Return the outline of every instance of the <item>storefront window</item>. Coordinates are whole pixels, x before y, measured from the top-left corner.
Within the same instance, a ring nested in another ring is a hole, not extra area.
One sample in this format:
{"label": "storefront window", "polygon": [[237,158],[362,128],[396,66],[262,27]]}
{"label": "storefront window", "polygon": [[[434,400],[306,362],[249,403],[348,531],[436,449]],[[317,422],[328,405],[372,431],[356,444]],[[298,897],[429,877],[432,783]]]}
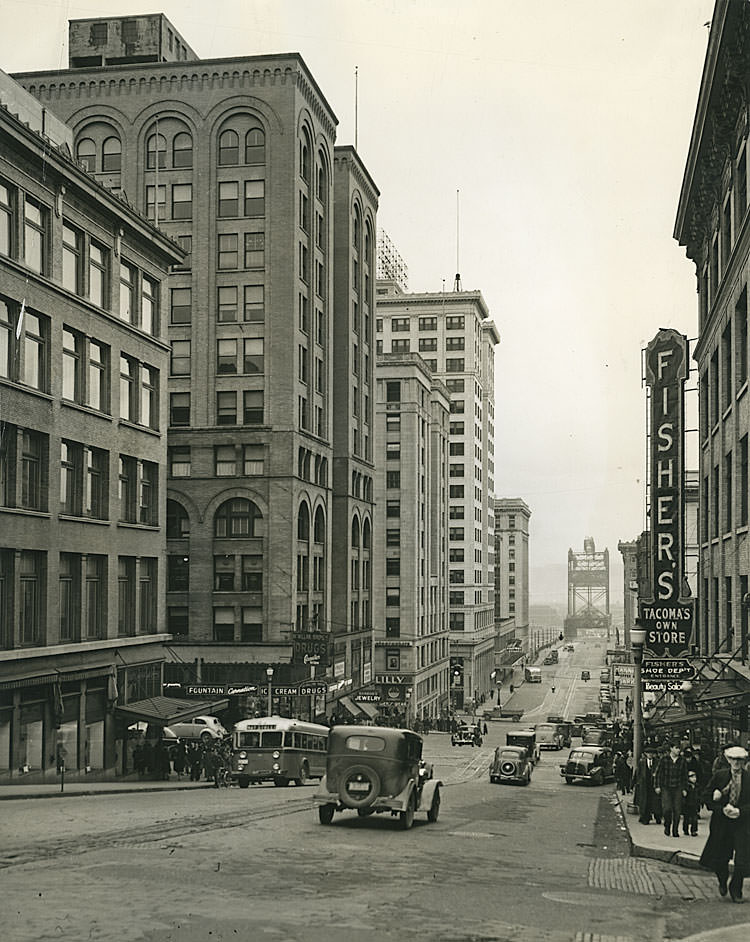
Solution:
{"label": "storefront window", "polygon": [[86,725],[85,762],[86,771],[99,770],[104,769],[104,722],[100,721]]}
{"label": "storefront window", "polygon": [[0,713],[0,772],[7,772],[10,768],[10,741],[11,719],[11,712]]}
{"label": "storefront window", "polygon": [[59,728],[57,736],[58,750],[58,758],[64,758],[66,770],[78,769],[78,721],[74,720],[62,724]]}
{"label": "storefront window", "polygon": [[43,753],[43,709],[42,704],[31,704],[21,708],[20,725],[20,771],[27,772],[41,770]]}

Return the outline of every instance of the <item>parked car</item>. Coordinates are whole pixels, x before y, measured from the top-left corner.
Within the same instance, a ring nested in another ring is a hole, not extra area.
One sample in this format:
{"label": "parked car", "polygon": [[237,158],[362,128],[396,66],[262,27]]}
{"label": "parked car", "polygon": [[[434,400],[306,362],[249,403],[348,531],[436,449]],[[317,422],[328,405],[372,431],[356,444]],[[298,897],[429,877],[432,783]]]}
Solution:
{"label": "parked car", "polygon": [[559,750],[563,748],[563,738],[560,732],[557,724],[546,723],[535,726],[536,734],[536,740],[540,749],[550,749]]}
{"label": "parked car", "polygon": [[586,670],[582,670],[581,673],[581,680],[588,681],[590,680],[590,671]]}
{"label": "parked car", "polygon": [[495,751],[489,770],[490,783],[496,784],[516,782],[525,785],[530,783],[533,765],[525,748],[518,746],[498,746]]}
{"label": "parked car", "polygon": [[552,656],[548,654],[543,660],[543,665],[546,666],[552,665],[558,663],[557,659]]}
{"label": "parked car", "polygon": [[526,749],[528,755],[531,762],[535,765],[540,759],[540,751],[536,739],[536,732],[532,729],[515,732],[508,732],[506,735],[506,745],[511,746],[519,746]]}
{"label": "parked car", "polygon": [[560,766],[560,774],[565,778],[567,785],[579,781],[587,781],[597,785],[602,785],[608,780],[614,780],[613,755],[611,748],[600,746],[582,746],[572,749],[566,762]]}
{"label": "parked car", "polygon": [[391,728],[336,725],[331,729],[328,739],[325,775],[313,797],[321,824],[330,825],[336,812],[355,809],[361,818],[376,813],[388,813],[398,818],[402,829],[411,829],[416,811],[426,810],[429,823],[437,821],[441,801],[440,794],[442,782],[434,777],[431,765],[422,761],[422,737],[411,731]]}
{"label": "parked car", "polygon": [[563,650],[567,652],[573,652],[575,649],[573,644],[572,643],[568,643],[564,645]]}
{"label": "parked car", "polygon": [[613,736],[612,731],[602,727],[585,726],[583,731],[582,742],[583,746],[592,745],[608,746],[612,744]]}
{"label": "parked car", "polygon": [[170,727],[177,737],[184,740],[201,740],[205,742],[224,738],[229,734],[217,717],[204,715],[196,717],[185,722],[172,723]]}

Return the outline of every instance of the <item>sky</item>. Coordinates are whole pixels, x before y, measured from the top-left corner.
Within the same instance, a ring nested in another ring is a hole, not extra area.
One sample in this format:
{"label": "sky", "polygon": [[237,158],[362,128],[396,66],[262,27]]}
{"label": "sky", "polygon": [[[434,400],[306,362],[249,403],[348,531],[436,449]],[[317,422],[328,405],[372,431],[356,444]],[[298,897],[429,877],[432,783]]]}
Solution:
{"label": "sky", "polygon": [[338,118],[337,144],[354,144],[381,192],[378,219],[408,265],[411,291],[451,290],[458,270],[464,290],[481,290],[502,339],[495,352],[495,496],[524,498],[530,508],[531,603],[566,597],[565,572],[569,547],[582,552],[584,537],[593,536],[597,550],[610,549],[612,603],[621,602],[622,572],[618,541],[634,539],[645,526],[645,393],[641,379],[641,350],[661,327],[672,327],[694,339],[698,330],[695,268],[672,236],[708,38],[714,0],[257,0],[95,0],[2,0],[0,7],[0,67],[7,72],[67,67],[67,19],[163,11],[201,58],[300,52]]}

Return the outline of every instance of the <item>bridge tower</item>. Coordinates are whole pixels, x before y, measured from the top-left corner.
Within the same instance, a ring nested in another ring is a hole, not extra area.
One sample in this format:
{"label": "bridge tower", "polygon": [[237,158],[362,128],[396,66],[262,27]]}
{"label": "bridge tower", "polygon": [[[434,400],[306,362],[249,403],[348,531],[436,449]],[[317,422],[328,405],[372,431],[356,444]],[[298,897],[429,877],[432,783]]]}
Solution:
{"label": "bridge tower", "polygon": [[583,553],[577,553],[570,549],[568,555],[568,611],[564,626],[564,633],[567,640],[584,633],[598,633],[604,630],[609,636],[611,623],[609,585],[609,549],[597,553],[594,539],[588,536],[584,541]]}

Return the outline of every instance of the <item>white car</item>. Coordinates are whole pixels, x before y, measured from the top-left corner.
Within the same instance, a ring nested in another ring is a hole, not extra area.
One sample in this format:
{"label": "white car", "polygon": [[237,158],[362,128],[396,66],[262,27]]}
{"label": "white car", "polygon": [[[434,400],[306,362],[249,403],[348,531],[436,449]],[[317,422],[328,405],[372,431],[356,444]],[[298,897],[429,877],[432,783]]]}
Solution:
{"label": "white car", "polygon": [[197,740],[208,741],[221,739],[228,735],[227,731],[218,718],[211,716],[198,716],[188,721],[173,723],[169,727],[180,740]]}

